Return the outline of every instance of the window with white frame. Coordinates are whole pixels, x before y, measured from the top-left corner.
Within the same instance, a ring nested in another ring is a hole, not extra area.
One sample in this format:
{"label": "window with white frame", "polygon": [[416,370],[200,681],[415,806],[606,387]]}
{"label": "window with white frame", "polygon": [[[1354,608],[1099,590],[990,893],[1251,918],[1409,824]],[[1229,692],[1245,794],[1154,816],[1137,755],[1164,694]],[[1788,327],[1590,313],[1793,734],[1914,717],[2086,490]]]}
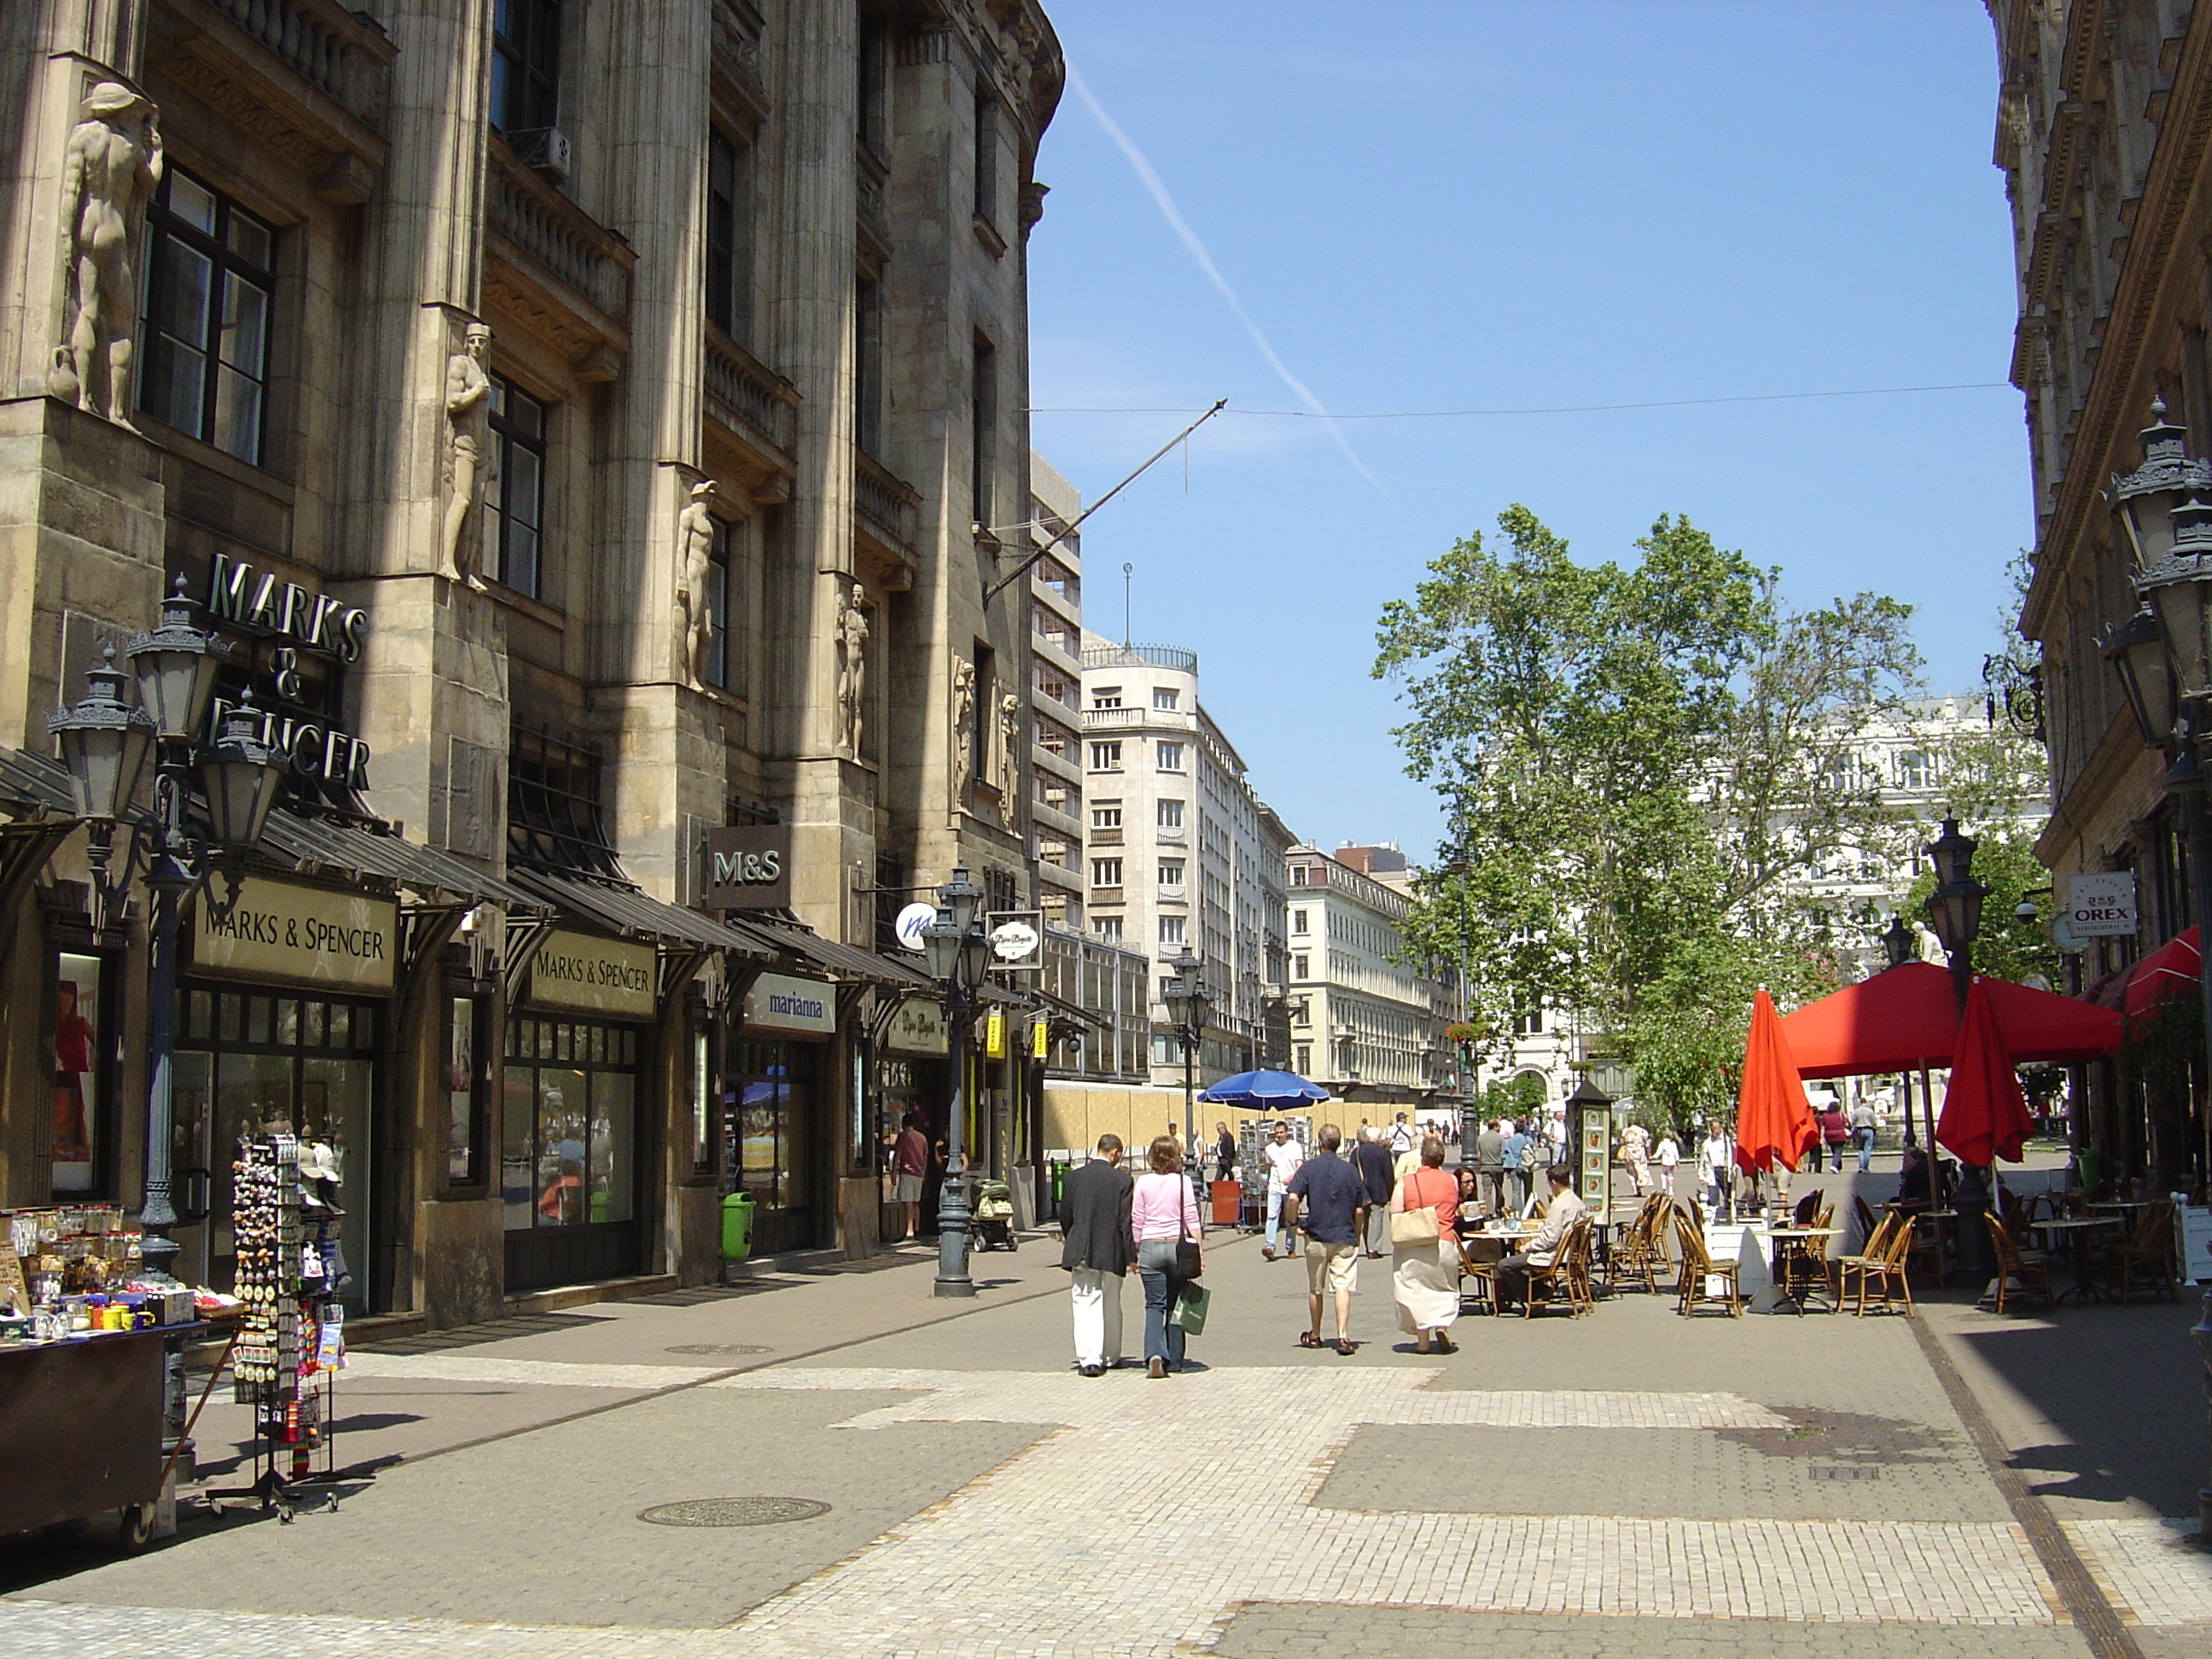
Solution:
{"label": "window with white frame", "polygon": [[1091,924],[1094,936],[1103,941],[1119,943],[1123,939],[1123,919],[1119,916],[1093,916]]}
{"label": "window with white frame", "polygon": [[1160,740],[1157,744],[1157,765],[1161,771],[1180,772],[1184,769],[1184,755],[1185,744],[1180,741]]}
{"label": "window with white frame", "polygon": [[547,406],[497,374],[490,376],[489,416],[492,465],[486,486],[497,576],[507,586],[533,598],[544,596],[543,528],[544,520]]}
{"label": "window with white frame", "polygon": [[1176,689],[1166,687],[1155,687],[1152,692],[1152,706],[1156,710],[1170,711],[1177,709],[1179,706],[1179,692]]}
{"label": "window with white frame", "polygon": [[1303,908],[1291,911],[1291,933],[1303,935],[1309,933],[1309,912]]}
{"label": "window with white frame", "polygon": [[1310,956],[1306,953],[1301,952],[1293,956],[1293,978],[1302,981],[1310,978]]}
{"label": "window with white frame", "polygon": [[1115,830],[1122,828],[1122,809],[1120,801],[1094,803],[1091,809],[1090,820],[1091,828],[1095,830]]}
{"label": "window with white frame", "polygon": [[1091,861],[1091,882],[1094,886],[1107,887],[1120,887],[1122,884],[1122,860],[1119,858],[1094,858]]}
{"label": "window with white frame", "polygon": [[1182,799],[1162,799],[1157,802],[1157,828],[1164,830],[1179,830],[1182,828],[1184,803]]}
{"label": "window with white frame", "polygon": [[1180,915],[1164,915],[1158,917],[1158,943],[1164,946],[1181,946],[1186,943],[1186,918]]}
{"label": "window with white frame", "polygon": [[1184,860],[1163,860],[1158,866],[1158,881],[1161,887],[1180,890],[1183,887],[1185,866]]}
{"label": "window with white frame", "polygon": [[1090,770],[1102,772],[1117,772],[1122,770],[1121,744],[1119,740],[1093,741],[1091,744]]}
{"label": "window with white frame", "polygon": [[1119,709],[1123,706],[1121,687],[1096,687],[1091,693],[1091,707],[1094,709],[1104,710]]}

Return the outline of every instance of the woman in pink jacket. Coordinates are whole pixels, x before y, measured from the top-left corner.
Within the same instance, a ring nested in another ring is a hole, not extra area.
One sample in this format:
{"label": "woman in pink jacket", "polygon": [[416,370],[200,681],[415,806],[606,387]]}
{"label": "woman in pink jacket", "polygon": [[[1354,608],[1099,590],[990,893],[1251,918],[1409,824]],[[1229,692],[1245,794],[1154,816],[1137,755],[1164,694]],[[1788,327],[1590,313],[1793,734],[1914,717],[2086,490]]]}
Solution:
{"label": "woman in pink jacket", "polygon": [[1202,1243],[1200,1218],[1192,1185],[1183,1172],[1182,1155],[1175,1138],[1164,1134],[1150,1143],[1150,1172],[1136,1179],[1132,1197],[1132,1231],[1146,1302],[1145,1348],[1149,1377],[1159,1379],[1184,1364],[1185,1332],[1169,1323],[1169,1316],[1188,1280],[1176,1273],[1177,1248],[1184,1239]]}

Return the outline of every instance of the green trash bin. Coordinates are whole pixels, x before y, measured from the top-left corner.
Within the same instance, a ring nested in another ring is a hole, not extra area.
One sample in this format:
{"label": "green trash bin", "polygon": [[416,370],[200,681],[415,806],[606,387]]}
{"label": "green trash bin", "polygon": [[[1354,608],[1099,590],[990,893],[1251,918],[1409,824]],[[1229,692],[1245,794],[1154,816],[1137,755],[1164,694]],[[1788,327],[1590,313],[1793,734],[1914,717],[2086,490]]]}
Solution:
{"label": "green trash bin", "polygon": [[2103,1175],[2103,1158],[2100,1151],[2083,1147],[2078,1154],[2083,1192],[2094,1194],[2100,1187]]}
{"label": "green trash bin", "polygon": [[720,1255],[724,1261],[744,1260],[749,1253],[755,1205],[750,1194],[741,1190],[726,1194],[721,1202],[721,1226]]}

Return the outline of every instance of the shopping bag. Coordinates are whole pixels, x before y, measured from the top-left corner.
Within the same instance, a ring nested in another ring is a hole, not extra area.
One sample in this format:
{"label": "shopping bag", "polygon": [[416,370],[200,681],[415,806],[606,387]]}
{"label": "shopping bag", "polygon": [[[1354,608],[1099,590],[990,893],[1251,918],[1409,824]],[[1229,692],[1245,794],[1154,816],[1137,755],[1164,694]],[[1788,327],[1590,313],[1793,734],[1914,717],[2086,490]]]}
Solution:
{"label": "shopping bag", "polygon": [[1192,1283],[1184,1285],[1169,1316],[1169,1323],[1189,1335],[1203,1334],[1210,1304],[1211,1291],[1202,1285]]}

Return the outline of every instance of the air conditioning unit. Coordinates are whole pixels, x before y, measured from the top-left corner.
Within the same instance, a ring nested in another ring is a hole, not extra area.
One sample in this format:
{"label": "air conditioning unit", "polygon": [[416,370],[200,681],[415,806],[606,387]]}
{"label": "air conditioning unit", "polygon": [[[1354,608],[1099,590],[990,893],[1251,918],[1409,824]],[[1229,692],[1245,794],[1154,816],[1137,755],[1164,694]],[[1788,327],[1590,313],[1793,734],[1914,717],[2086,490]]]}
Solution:
{"label": "air conditioning unit", "polygon": [[570,139],[556,127],[515,131],[506,135],[507,143],[524,164],[547,174],[557,183],[565,182],[573,168],[573,151]]}

